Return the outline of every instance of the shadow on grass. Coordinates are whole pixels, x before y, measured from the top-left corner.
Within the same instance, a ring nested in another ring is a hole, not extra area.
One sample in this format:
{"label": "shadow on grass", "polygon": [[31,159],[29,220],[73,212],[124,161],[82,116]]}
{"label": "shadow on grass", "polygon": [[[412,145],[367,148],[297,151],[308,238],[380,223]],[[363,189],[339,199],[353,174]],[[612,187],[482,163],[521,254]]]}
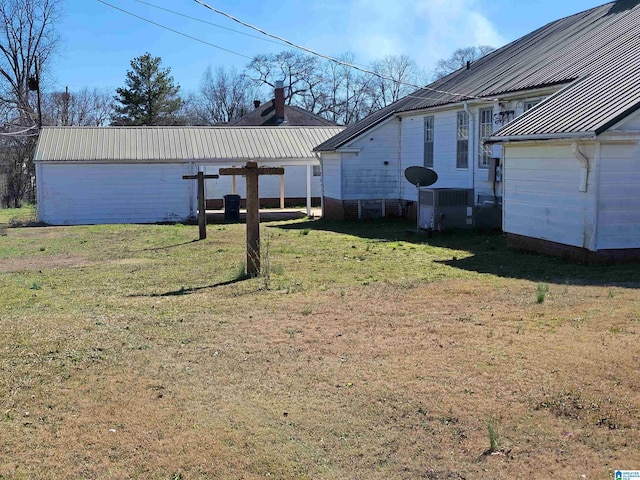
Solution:
{"label": "shadow on grass", "polygon": [[350,235],[379,242],[395,242],[399,241],[451,250],[450,254],[443,250],[442,257],[434,262],[458,269],[508,278],[523,279],[540,282],[581,285],[616,285],[631,288],[640,288],[640,276],[637,263],[614,265],[585,265],[570,262],[562,258],[521,252],[507,248],[505,235],[501,232],[490,232],[459,230],[453,230],[428,236],[424,233],[416,234],[414,223],[404,220],[382,219],[367,221],[344,221],[340,222],[320,220],[287,224],[270,227],[291,230],[327,231]]}
{"label": "shadow on grass", "polygon": [[161,293],[145,294],[129,295],[129,297],[148,297],[150,298],[165,297],[182,296],[192,294],[200,291],[207,290],[239,283],[250,278],[247,276],[243,276],[231,280],[210,285],[203,286],[197,287],[192,287],[188,288],[182,287],[178,290]]}
{"label": "shadow on grass", "polygon": [[144,252],[159,251],[166,250],[192,244],[201,241],[200,239],[195,239],[188,241],[184,242],[165,246],[161,247],[147,248],[145,248],[138,251]]}

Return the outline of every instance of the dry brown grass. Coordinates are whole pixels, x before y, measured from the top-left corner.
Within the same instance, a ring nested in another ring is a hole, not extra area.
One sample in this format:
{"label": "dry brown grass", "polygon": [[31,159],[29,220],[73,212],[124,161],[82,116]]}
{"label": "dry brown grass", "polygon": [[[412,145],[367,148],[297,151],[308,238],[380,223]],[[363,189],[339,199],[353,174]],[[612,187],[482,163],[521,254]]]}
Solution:
{"label": "dry brown grass", "polygon": [[[242,260],[242,225],[223,226],[205,242],[190,243],[197,227],[106,227],[15,229],[0,239],[0,262],[13,262],[0,281],[4,293],[0,314],[0,403],[1,409],[0,478],[306,479],[550,479],[611,478],[612,469],[640,469],[640,388],[639,363],[640,293],[633,283],[553,281],[543,303],[536,301],[536,287],[543,277],[529,279],[460,269],[471,257],[457,244],[446,247],[401,241],[371,244],[369,240],[317,229],[306,236],[295,230],[278,230],[270,248],[275,271],[268,291],[260,279],[233,282],[234,264]],[[532,256],[530,262],[559,268],[549,276],[570,275],[575,268]],[[522,259],[504,250],[500,237],[479,237],[471,242],[485,241],[515,263]],[[488,422],[498,425],[500,440],[497,450],[489,453]],[[73,254],[77,263],[54,260]],[[617,272],[604,269],[598,274],[604,278]]]}

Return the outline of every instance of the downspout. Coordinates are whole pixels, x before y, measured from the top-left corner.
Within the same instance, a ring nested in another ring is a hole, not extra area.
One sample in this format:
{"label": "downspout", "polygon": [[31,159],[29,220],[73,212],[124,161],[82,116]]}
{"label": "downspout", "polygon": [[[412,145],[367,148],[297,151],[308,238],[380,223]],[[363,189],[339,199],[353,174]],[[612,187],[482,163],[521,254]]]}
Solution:
{"label": "downspout", "polygon": [[592,245],[593,251],[599,251],[599,214],[600,192],[601,157],[601,142],[596,142],[595,167],[594,176],[595,174],[594,183],[595,187],[594,198],[594,225]]}
{"label": "downspout", "polygon": [[474,206],[476,204],[475,183],[475,163],[476,151],[474,143],[475,137],[475,120],[473,114],[470,110],[467,102],[464,102],[463,105],[464,110],[469,117],[469,130],[468,134],[469,138],[469,153],[471,157],[470,162],[470,166],[472,174],[472,187],[474,200],[473,202]]}
{"label": "downspout", "polygon": [[[408,211],[408,200],[402,198],[407,196],[404,195],[402,161],[403,161],[402,154],[402,127],[403,129],[402,121],[402,117],[398,117],[399,125],[398,146],[397,179],[398,191],[397,189],[398,196],[399,208],[401,216],[403,215],[406,208],[407,212],[407,216],[409,216]],[[416,210],[419,200],[419,195],[416,201]]]}
{"label": "downspout", "polygon": [[580,178],[579,189],[580,192],[587,192],[587,186],[589,170],[589,161],[587,157],[580,151],[579,145],[577,141],[573,141],[571,144],[572,152],[575,157],[581,164]]}

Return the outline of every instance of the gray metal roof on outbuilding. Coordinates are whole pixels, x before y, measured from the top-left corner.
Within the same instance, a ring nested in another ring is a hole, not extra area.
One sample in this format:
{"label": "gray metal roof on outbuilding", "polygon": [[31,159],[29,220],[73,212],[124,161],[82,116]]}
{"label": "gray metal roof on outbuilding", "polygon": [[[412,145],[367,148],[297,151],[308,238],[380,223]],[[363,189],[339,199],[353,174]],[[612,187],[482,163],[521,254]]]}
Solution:
{"label": "gray metal roof on outbuilding", "polygon": [[271,160],[278,159],[314,159],[313,147],[340,133],[344,127],[134,127],[44,127],[41,132],[34,158],[35,162],[82,162],[145,163],[179,161]]}
{"label": "gray metal roof on outbuilding", "polygon": [[[581,95],[588,95],[597,84],[587,81],[570,94],[566,92],[562,102],[558,102],[557,107],[566,111],[557,113],[557,124],[552,128],[528,125],[526,131],[565,132],[579,127],[577,117],[586,117],[585,126],[605,125],[623,109],[629,107],[629,97],[615,102],[615,95],[629,95],[634,98],[640,81],[634,66],[640,64],[639,44],[640,30],[640,13],[639,0],[619,0],[553,22],[491,53],[471,64],[469,69],[463,68],[419,90],[348,128],[337,136],[316,147],[316,151],[332,151],[342,146],[374,126],[395,114],[453,104],[472,99],[499,99],[501,95],[517,93],[557,85],[565,85],[592,75],[606,81],[606,75],[620,71],[615,81],[607,82],[615,93],[607,97],[615,103],[607,105],[601,122],[596,118],[603,113],[597,102],[586,101]],[[532,112],[521,119],[523,123],[533,118]],[[594,93],[606,93],[601,89],[595,88]]]}

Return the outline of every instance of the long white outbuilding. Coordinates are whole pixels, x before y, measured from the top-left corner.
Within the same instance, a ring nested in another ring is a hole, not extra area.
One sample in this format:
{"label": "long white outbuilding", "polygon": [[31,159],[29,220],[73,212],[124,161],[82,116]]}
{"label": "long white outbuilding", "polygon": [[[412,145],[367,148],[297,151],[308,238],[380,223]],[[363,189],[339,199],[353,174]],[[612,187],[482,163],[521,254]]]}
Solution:
{"label": "long white outbuilding", "polygon": [[[203,171],[213,175],[221,167],[240,166],[251,160],[266,166],[283,166],[286,174],[270,184],[261,185],[261,197],[304,196],[310,209],[311,195],[320,196],[320,176],[313,176],[313,166],[319,166],[319,160],[312,151],[314,147],[340,132],[340,127],[46,127],[41,132],[35,155],[38,215],[40,221],[53,225],[68,225],[114,223],[148,223],[182,221],[197,214],[197,182],[183,180],[181,176]],[[226,194],[233,193],[231,177],[208,182],[209,199],[220,199]],[[242,194],[243,179],[239,178],[234,186]]]}

